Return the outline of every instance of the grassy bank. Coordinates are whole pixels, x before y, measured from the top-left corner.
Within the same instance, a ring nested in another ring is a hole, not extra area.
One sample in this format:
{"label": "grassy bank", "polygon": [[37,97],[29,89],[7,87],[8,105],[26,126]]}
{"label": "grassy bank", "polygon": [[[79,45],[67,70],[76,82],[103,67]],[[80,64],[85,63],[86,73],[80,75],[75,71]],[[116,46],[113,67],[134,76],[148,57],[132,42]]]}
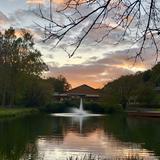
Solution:
{"label": "grassy bank", "polygon": [[23,116],[32,114],[40,112],[37,110],[39,109],[31,108],[0,108],[0,118],[4,118],[13,117]]}

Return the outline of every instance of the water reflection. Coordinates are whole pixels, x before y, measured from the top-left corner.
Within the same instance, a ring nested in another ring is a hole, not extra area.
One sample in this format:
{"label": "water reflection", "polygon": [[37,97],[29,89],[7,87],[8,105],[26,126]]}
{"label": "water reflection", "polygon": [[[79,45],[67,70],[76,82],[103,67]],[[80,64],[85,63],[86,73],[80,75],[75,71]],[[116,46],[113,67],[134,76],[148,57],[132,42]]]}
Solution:
{"label": "water reflection", "polygon": [[48,160],[59,159],[57,160],[65,159],[70,156],[80,155],[85,155],[86,153],[90,153],[111,159],[129,157],[133,156],[145,159],[157,159],[160,154],[160,141],[159,136],[160,134],[159,119],[138,119],[122,117],[108,117],[95,117],[83,119],[76,120],[69,117],[55,117],[40,115],[41,116],[28,117],[19,119],[11,120],[0,121],[0,159],[3,160],[37,160],[41,159]]}

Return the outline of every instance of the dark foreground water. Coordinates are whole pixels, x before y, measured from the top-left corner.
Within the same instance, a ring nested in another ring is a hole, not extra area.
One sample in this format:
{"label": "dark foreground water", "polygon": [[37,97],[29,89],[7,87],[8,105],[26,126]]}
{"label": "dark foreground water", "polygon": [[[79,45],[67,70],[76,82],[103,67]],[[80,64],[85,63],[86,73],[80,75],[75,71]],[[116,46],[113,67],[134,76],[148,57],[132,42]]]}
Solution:
{"label": "dark foreground water", "polygon": [[91,154],[96,155],[110,159],[122,158],[131,157],[137,157],[140,159],[144,159],[149,160],[154,159],[159,159],[160,153],[160,119],[142,118],[130,118],[113,116],[103,117],[94,117],[86,119],[75,119],[64,117],[56,117],[50,116],[39,115],[32,117],[28,117],[11,120],[0,120],[0,160],[64,160],[72,155],[75,156],[80,156]]}

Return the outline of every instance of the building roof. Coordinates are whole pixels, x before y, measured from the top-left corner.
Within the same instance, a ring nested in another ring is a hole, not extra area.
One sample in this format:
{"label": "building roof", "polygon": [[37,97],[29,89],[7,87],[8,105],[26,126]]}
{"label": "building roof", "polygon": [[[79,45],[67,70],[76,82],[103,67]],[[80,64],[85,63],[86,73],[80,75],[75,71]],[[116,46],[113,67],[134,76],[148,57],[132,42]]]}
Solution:
{"label": "building roof", "polygon": [[99,95],[98,90],[91,87],[87,85],[83,84],[84,85],[79,86],[68,91],[67,94],[74,95],[89,95],[87,96],[91,95],[89,96],[94,95]]}

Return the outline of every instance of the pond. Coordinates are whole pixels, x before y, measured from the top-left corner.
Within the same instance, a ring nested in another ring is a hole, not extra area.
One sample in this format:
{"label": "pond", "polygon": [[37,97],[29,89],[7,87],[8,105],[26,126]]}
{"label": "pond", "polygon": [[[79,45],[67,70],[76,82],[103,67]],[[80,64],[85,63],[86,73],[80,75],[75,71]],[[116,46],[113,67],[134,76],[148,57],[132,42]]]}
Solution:
{"label": "pond", "polygon": [[81,157],[83,156],[92,154],[94,156],[104,157],[108,159],[123,159],[127,158],[140,159],[153,159],[155,160],[160,158],[160,119],[144,118],[135,118],[119,116],[111,116],[93,117],[82,119],[77,119],[69,117],[56,117],[49,115],[38,115],[34,116],[25,117],[11,120],[0,120],[0,160],[66,160],[71,156],[75,157],[77,156]]}

